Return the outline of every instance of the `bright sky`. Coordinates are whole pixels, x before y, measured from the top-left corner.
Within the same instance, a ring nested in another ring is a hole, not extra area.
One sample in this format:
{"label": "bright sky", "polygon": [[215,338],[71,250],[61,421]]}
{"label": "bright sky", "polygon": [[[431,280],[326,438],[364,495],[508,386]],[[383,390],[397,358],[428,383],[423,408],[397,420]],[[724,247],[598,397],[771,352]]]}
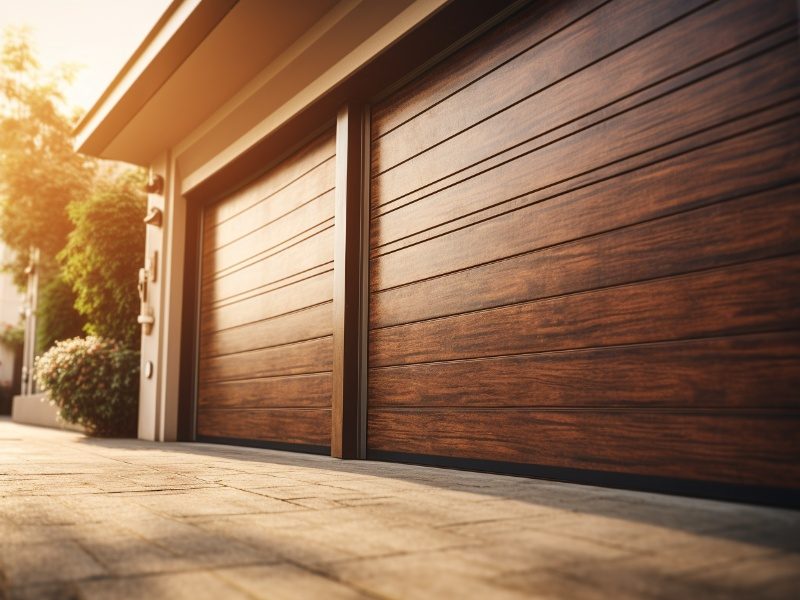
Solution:
{"label": "bright sky", "polygon": [[0,33],[8,26],[30,26],[34,46],[41,65],[48,71],[60,63],[77,64],[81,66],[73,85],[67,92],[67,100],[70,105],[88,110],[138,46],[169,4],[171,0],[0,0]]}

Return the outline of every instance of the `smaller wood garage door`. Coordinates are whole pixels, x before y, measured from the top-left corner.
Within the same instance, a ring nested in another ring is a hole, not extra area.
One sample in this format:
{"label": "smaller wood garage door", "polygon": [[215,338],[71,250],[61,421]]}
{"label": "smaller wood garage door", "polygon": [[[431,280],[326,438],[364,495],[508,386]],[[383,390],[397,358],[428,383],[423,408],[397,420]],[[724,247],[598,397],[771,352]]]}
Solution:
{"label": "smaller wood garage door", "polygon": [[372,138],[368,456],[463,464],[527,465],[528,471],[564,478],[605,473],[606,481],[657,476],[663,485],[711,481],[731,485],[800,488],[800,74],[796,0],[659,0],[544,0],[483,37],[373,109]]}
{"label": "smaller wood garage door", "polygon": [[322,136],[254,182],[204,210],[202,238],[199,377],[196,433],[200,439],[218,438],[263,442],[277,446],[296,445],[307,451],[328,452],[331,423],[332,313],[335,154],[334,134]]}

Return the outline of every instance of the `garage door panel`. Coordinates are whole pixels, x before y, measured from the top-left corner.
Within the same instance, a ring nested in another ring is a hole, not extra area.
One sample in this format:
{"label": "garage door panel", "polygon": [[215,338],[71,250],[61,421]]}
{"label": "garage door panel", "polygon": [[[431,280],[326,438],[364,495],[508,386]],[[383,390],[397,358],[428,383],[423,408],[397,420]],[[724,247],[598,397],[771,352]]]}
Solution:
{"label": "garage door panel", "polygon": [[779,487],[800,487],[800,452],[795,438],[799,423],[796,413],[725,414],[661,411],[632,413],[621,411],[542,411],[522,409],[500,411],[478,410],[459,410],[394,411],[370,410],[369,418],[371,450],[374,456],[401,448],[407,453],[451,457],[460,457],[581,469]]}
{"label": "garage door panel", "polygon": [[[797,16],[795,2],[730,0],[704,3],[611,1],[558,28],[540,14],[559,15],[553,4],[536,3],[373,108],[370,198],[370,310],[367,449],[370,457],[453,464],[498,466],[468,461],[500,461],[513,470],[573,479],[586,470],[635,475],[781,487],[800,486],[797,443],[800,306],[799,166],[800,64],[796,50]],[[585,5],[562,1],[562,15]]]}
{"label": "garage door panel", "polygon": [[327,228],[263,258],[240,268],[229,272],[203,284],[202,291],[204,301],[208,303],[222,301],[237,295],[252,291],[281,281],[296,274],[305,272],[332,262],[333,234],[333,227],[331,223]]}
{"label": "garage door panel", "polygon": [[[272,169],[222,202],[211,205],[205,209],[204,218],[209,225],[218,225],[259,204],[263,204],[265,209],[269,203],[264,201],[323,165],[331,162],[335,154],[335,139],[329,135],[322,135],[293,156]],[[274,206],[275,215],[282,214],[289,206]],[[297,197],[291,204],[302,201],[302,197]],[[207,235],[212,234],[213,229],[203,233]],[[320,187],[326,188],[327,179]]]}
{"label": "garage door panel", "polygon": [[332,337],[327,337],[247,352],[215,357],[200,358],[200,381],[205,382],[233,379],[240,379],[309,373],[327,372],[332,370]]}
{"label": "garage door panel", "polygon": [[568,2],[561,0],[541,0],[523,14],[516,15],[494,30],[487,33],[485,42],[479,45],[469,45],[451,59],[442,67],[436,67],[401,89],[393,96],[374,108],[372,115],[371,139],[375,140],[422,112],[447,98],[477,78],[509,61],[532,46],[548,38],[564,27],[594,10],[607,0],[575,0]]}
{"label": "garage door panel", "polygon": [[198,379],[196,431],[200,437],[263,443],[284,448],[292,445],[319,450],[330,444],[332,345],[333,249],[335,157],[333,132],[328,132],[291,156],[252,183],[205,209],[201,271]]}
{"label": "garage door panel", "polygon": [[211,251],[231,243],[246,235],[256,232],[260,227],[278,221],[323,195],[331,193],[331,183],[335,167],[335,159],[332,158],[298,180],[255,205],[216,226],[210,227],[204,239],[204,247]]}
{"label": "garage door panel", "polygon": [[269,409],[213,410],[209,409],[201,412],[198,416],[198,435],[228,439],[270,442],[283,444],[320,446],[319,452],[325,452],[330,440],[331,417],[330,409],[293,409],[289,410]]}
{"label": "garage door panel", "polygon": [[[644,149],[658,145],[796,97],[796,85],[799,61],[794,42],[788,42],[766,55],[760,55],[682,88],[582,130],[564,133],[519,160],[498,166],[493,176],[500,178],[521,173],[538,173],[537,187],[543,187],[611,162],[623,159]],[[373,178],[371,192],[376,206],[391,202],[411,192],[533,138],[540,116],[537,98],[533,97],[432,148],[397,167]],[[563,124],[541,121],[545,131]],[[599,154],[593,149],[601,144],[605,151]]]}
{"label": "garage door panel", "polygon": [[393,408],[502,408],[535,407],[656,408],[737,409],[800,408],[800,332],[772,333],[539,353],[371,369],[369,376],[370,409]]}
{"label": "garage door panel", "polygon": [[329,266],[325,271],[284,285],[275,286],[263,292],[207,308],[201,315],[201,331],[205,333],[226,329],[271,318],[327,302],[332,300],[333,273]]}
{"label": "garage door panel", "polygon": [[[446,238],[453,245],[426,249],[424,244],[404,261],[404,273],[413,277],[415,266],[432,255],[445,266],[453,254],[472,250],[467,260],[480,266],[373,294],[370,324],[373,329],[488,308],[730,265],[742,262],[800,252],[800,187],[796,184],[676,215],[514,256],[520,250],[503,252],[504,243],[482,245],[481,240],[512,238],[514,233],[533,223],[549,223],[511,214],[494,223],[464,230]],[[748,236],[739,235],[743,221],[748,223]],[[450,260],[454,268],[459,267],[460,260]]]}
{"label": "garage door panel", "polygon": [[[693,12],[702,2],[660,2],[649,6],[633,0],[629,2],[611,2],[495,70],[472,82],[461,91],[434,105],[388,134],[373,158],[376,172],[382,172],[506,108],[534,94],[540,124],[563,123],[634,92],[732,49],[766,32],[793,22],[796,13],[791,1],[785,0],[776,7],[765,5],[756,10],[748,0],[738,0],[712,4]],[[590,96],[580,91],[590,87],[596,91]],[[662,29],[657,27],[676,18],[676,22]],[[607,57],[595,65],[599,56]],[[591,35],[602,30],[603,36]]]}
{"label": "garage door panel", "polygon": [[273,221],[221,247],[210,253],[206,262],[207,269],[203,276],[205,280],[242,265],[242,263],[256,259],[260,256],[269,254],[308,235],[315,230],[329,226],[333,223],[334,213],[333,192],[330,191]]}
{"label": "garage door panel", "polygon": [[330,334],[332,330],[332,308],[330,302],[262,321],[250,323],[233,328],[219,331],[205,341],[201,349],[204,356],[210,357],[247,351],[286,344],[323,337]]}
{"label": "garage door panel", "polygon": [[[333,219],[329,219],[321,223],[310,224],[308,228],[286,240],[280,241],[273,239],[274,244],[270,244],[265,250],[259,251],[251,256],[241,255],[237,257],[234,263],[217,271],[213,275],[203,278],[203,286],[212,287],[215,281],[233,276],[246,269],[256,269],[264,266],[265,261],[272,259],[285,251],[293,251],[294,247],[300,244],[311,241],[317,235],[324,234],[333,227]],[[220,257],[215,254],[208,258],[208,265],[214,265],[221,263]],[[318,269],[329,262],[329,256],[326,254],[321,257],[321,262],[312,269]],[[271,283],[265,284],[268,286],[298,275],[298,273],[294,273],[285,277],[281,277]],[[233,295],[237,297],[252,290],[246,290]],[[223,254],[227,247],[220,250],[219,254]],[[310,269],[306,269],[300,273],[307,273]],[[255,252],[255,243],[252,248]],[[227,301],[229,297],[222,300]]]}
{"label": "garage door panel", "polygon": [[781,258],[605,289],[452,316],[444,318],[375,330],[370,333],[370,366],[378,366],[470,358],[530,352],[725,335],[800,327],[800,255]]}
{"label": "garage door panel", "polygon": [[[572,218],[566,220],[558,213],[573,210],[580,216],[591,212],[592,220],[580,218],[579,223],[600,221],[589,233],[616,226],[625,215],[631,214],[628,224],[649,217],[655,217],[765,187],[798,176],[800,167],[794,157],[800,149],[800,121],[784,117],[800,111],[800,103],[794,102],[778,111],[768,111],[762,114],[764,126],[744,127],[745,131],[731,131],[731,127],[712,128],[688,147],[662,146],[660,153],[644,152],[636,157],[560,184],[531,189],[531,178],[521,169],[509,177],[497,177],[492,170],[404,206],[373,220],[371,230],[371,258],[399,250],[503,213],[541,203],[538,207],[530,209],[553,221],[555,231],[572,224]],[[697,181],[687,176],[700,170],[706,175]],[[612,202],[621,210],[609,211],[606,206]],[[536,233],[550,236],[548,228]],[[553,234],[549,240],[559,239]]]}
{"label": "garage door panel", "polygon": [[204,385],[199,394],[198,405],[202,408],[286,408],[289,400],[293,408],[330,408],[331,386],[331,373],[318,373],[290,376],[279,376],[267,378],[216,382]]}

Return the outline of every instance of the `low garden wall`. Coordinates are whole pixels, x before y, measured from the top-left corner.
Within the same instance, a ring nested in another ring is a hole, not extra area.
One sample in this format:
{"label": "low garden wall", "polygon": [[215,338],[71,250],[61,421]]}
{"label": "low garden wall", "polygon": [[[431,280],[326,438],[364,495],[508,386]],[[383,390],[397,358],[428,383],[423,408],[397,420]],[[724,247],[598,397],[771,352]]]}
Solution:
{"label": "low garden wall", "polygon": [[50,403],[46,393],[41,393],[30,395],[18,395],[13,398],[12,411],[12,420],[19,423],[71,430],[83,432],[85,430],[79,425],[69,424],[61,420],[58,415],[58,408]]}

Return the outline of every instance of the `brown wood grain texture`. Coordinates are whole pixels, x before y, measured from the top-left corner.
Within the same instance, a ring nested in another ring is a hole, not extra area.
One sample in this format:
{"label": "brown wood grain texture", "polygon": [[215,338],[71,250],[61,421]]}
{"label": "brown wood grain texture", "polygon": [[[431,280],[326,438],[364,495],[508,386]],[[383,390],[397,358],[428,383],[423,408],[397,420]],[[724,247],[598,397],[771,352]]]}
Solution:
{"label": "brown wood grain texture", "polygon": [[201,331],[207,332],[239,326],[248,323],[271,318],[332,300],[332,269],[330,265],[326,270],[316,274],[273,287],[263,292],[228,303],[207,308],[202,312]]}
{"label": "brown wood grain texture", "polygon": [[204,303],[218,302],[271,285],[293,276],[330,263],[333,257],[333,244],[334,230],[332,222],[326,228],[283,248],[276,252],[247,265],[202,284],[201,294]]}
{"label": "brown wood grain texture", "polygon": [[461,50],[441,65],[434,68],[414,80],[373,108],[371,132],[370,136],[373,141],[437,103],[447,98],[474,80],[497,68],[534,45],[541,42],[603,4],[606,0],[543,0],[535,3],[523,12],[515,15]]}
{"label": "brown wood grain texture", "polygon": [[[521,195],[544,189],[568,179],[623,160],[635,154],[769,107],[798,96],[796,57],[792,45],[784,45],[770,53],[733,67],[573,134],[532,150],[467,180],[460,185],[451,186],[408,206],[408,210],[419,212],[422,227],[434,225]],[[379,232],[383,243],[420,229],[393,229],[390,220]],[[382,176],[373,181],[373,196],[378,203],[385,193],[374,188]],[[414,178],[408,173],[405,185],[413,185]],[[604,146],[602,154],[592,150],[599,145]],[[686,112],[680,112],[679,106],[686,106]],[[451,203],[457,199],[457,210]],[[426,181],[422,176],[416,181]]]}
{"label": "brown wood grain texture", "polygon": [[368,450],[781,487],[799,487],[800,359],[800,59],[796,51],[797,7],[790,0],[650,3],[616,0],[603,4],[540,3],[476,40],[372,110]]}
{"label": "brown wood grain texture", "polygon": [[634,410],[645,408],[728,409],[800,409],[800,332],[792,331],[576,350],[441,362],[371,369],[369,379],[369,410],[384,408],[546,408],[623,408]]}
{"label": "brown wood grain texture", "polygon": [[[503,165],[519,160],[532,153],[620,114],[619,105],[605,108],[585,119],[580,119],[518,146],[504,150],[479,163],[440,179],[386,205],[372,207],[372,226],[383,222],[378,217],[410,209],[417,202],[429,205],[419,210],[421,219],[436,215],[431,212],[430,200],[463,195],[467,201],[462,210],[454,207],[448,202],[438,203],[443,220],[428,222],[427,227],[411,227],[393,239],[382,233],[385,244],[373,249],[373,255],[383,253],[413,243],[413,237],[427,237],[430,231],[438,228],[444,230],[456,226],[460,220],[479,219],[483,211],[501,210],[504,205],[517,206],[525,204],[528,196],[555,195],[590,184],[738,135],[775,123],[797,114],[800,109],[800,96],[793,96],[753,112],[743,113],[676,138],[656,140],[657,144],[647,144],[629,155],[609,161],[593,162],[589,168],[556,181],[546,179],[544,185],[524,188],[512,196],[492,196],[479,201],[470,192],[469,181],[494,170],[509,177],[512,173],[503,173]],[[642,105],[642,96],[652,99],[659,96],[652,87],[647,93],[631,96],[621,103],[631,109]],[[768,36],[769,41],[778,38],[783,44],[794,35],[793,31],[785,29],[774,36]],[[694,70],[682,75],[688,81],[697,81]],[[715,72],[719,70],[706,63],[704,71]],[[766,38],[757,45],[767,44]],[[478,182],[478,187],[486,184]]]}
{"label": "brown wood grain texture", "polygon": [[[691,272],[792,253],[800,251],[800,185],[796,184],[708,206],[587,237],[562,236],[574,240],[528,251],[522,247],[537,241],[534,233],[537,224],[546,231],[545,236],[564,233],[560,226],[585,230],[602,225],[604,218],[578,210],[559,218],[532,218],[514,213],[447,236],[450,246],[432,251],[438,264],[446,265],[449,257],[452,270],[470,262],[479,266],[377,293],[372,296],[371,327],[377,328],[561,295]],[[645,196],[634,195],[632,187],[628,203],[621,197],[614,210],[605,212],[625,219],[636,215],[636,208],[627,213],[624,207]],[[416,261],[408,260],[405,267],[413,278]],[[693,201],[692,194],[676,195],[670,198]],[[467,262],[459,256],[462,252],[471,252]],[[494,244],[481,244],[486,239],[499,240]],[[650,208],[657,208],[653,203],[639,203]]]}
{"label": "brown wood grain texture", "polygon": [[[519,204],[527,196],[541,196],[581,186],[703,146],[791,114],[795,101],[771,107],[755,114],[744,113],[739,117],[665,141],[666,135],[657,136],[625,158],[613,157],[611,161],[600,159],[591,164],[588,169],[555,182],[546,182],[544,186],[518,176],[510,179],[495,177],[494,169],[519,160],[524,164],[525,156],[551,142],[567,138],[574,133],[579,135],[588,127],[618,115],[675,88],[677,84],[697,80],[699,70],[706,74],[718,71],[760,51],[768,51],[783,43],[790,42],[796,34],[790,26],[753,43],[681,74],[677,78],[628,97],[587,116],[551,130],[545,135],[494,155],[468,169],[457,172],[387,205],[377,205],[377,199],[373,199],[371,238],[373,255],[391,251],[458,225],[464,219],[479,218],[483,212],[499,209],[506,204]],[[456,204],[449,200],[455,197],[460,198]]]}
{"label": "brown wood grain texture", "polygon": [[208,252],[235,241],[248,234],[257,233],[258,229],[286,217],[322,195],[331,192],[333,186],[334,158],[331,158],[300,179],[292,183],[272,196],[214,227],[210,225],[205,229],[204,246]]}
{"label": "brown wood grain texture", "polygon": [[796,438],[800,415],[796,412],[768,414],[706,414],[659,411],[634,413],[622,411],[552,411],[515,409],[492,411],[447,409],[407,411],[376,409],[369,412],[370,450],[383,450],[440,456],[475,458],[541,465],[780,487],[800,487],[800,446]]}
{"label": "brown wood grain texture", "polygon": [[[756,119],[742,119],[684,138],[677,143],[651,149],[619,162],[544,188],[491,202],[492,196],[484,197],[484,205],[460,214],[451,204],[449,215],[444,214],[448,209],[428,203],[419,207],[419,224],[411,218],[415,204],[408,205],[372,220],[374,245],[392,230],[404,229],[404,235],[395,240],[372,248],[372,258],[389,254],[506,214],[527,209],[532,205],[546,202],[557,205],[571,197],[580,197],[594,191],[607,201],[609,191],[626,184],[634,187],[635,194],[642,188],[662,199],[653,207],[646,206],[642,210],[658,211],[663,203],[661,215],[680,210],[684,205],[679,198],[668,202],[648,179],[659,181],[665,188],[685,189],[695,203],[687,202],[685,206],[695,206],[773,186],[777,183],[791,180],[798,170],[793,155],[798,146],[796,133],[800,128],[800,99],[760,113]],[[685,178],[674,182],[668,178],[684,169],[702,169],[705,174],[702,185],[689,185]],[[741,183],[740,187],[725,185],[731,179]],[[721,178],[717,171],[728,171],[728,176]],[[584,199],[585,207],[591,211],[591,203]],[[623,199],[614,198],[621,203],[628,194],[619,194]],[[752,156],[758,152],[766,156]]]}
{"label": "brown wood grain texture", "polygon": [[197,431],[199,435],[288,443],[326,445],[330,443],[330,405],[332,360],[333,202],[335,151],[332,132],[317,139],[239,191],[206,209],[204,224],[200,318]]}
{"label": "brown wood grain texture", "polygon": [[330,302],[318,305],[265,320],[249,323],[236,327],[219,331],[204,337],[200,356],[207,357],[230,354],[317,338],[332,334],[332,310]]}
{"label": "brown wood grain texture", "polygon": [[[571,27],[565,29],[424,111],[382,138],[373,155],[374,170],[380,173],[535,94],[539,126],[562,123],[620,98],[747,41],[767,31],[792,22],[796,16],[792,1],[784,0],[778,7],[741,0],[715,3],[692,12],[704,2],[670,1],[647,5],[632,0],[611,2],[588,15]],[[593,94],[582,93],[587,88],[592,88]],[[615,86],[601,85],[614,80]],[[658,29],[677,18],[675,23]],[[593,35],[603,30],[604,36]]]}
{"label": "brown wood grain texture", "polygon": [[[286,251],[296,252],[295,247],[302,244],[308,247],[321,240],[312,239],[319,235],[323,235],[335,225],[332,217],[322,222],[311,225],[305,230],[284,240],[273,239],[274,244],[263,250],[256,249],[262,244],[253,244],[249,252],[243,247],[244,252],[238,252],[234,264],[205,277],[202,284],[206,289],[212,288],[215,281],[229,278],[246,269],[265,268],[264,264],[268,265],[271,258],[274,263],[276,256]],[[307,272],[311,269],[302,269],[291,275],[284,276],[257,287],[261,288],[272,285],[289,277],[295,277],[299,274]],[[317,253],[322,262],[311,268],[318,269],[330,262],[330,258],[323,250]],[[216,263],[217,257],[216,253],[206,257],[205,264],[209,272]],[[216,302],[229,302],[230,296],[213,301]],[[251,289],[243,291],[232,295],[236,296],[248,293]]]}
{"label": "brown wood grain texture", "polygon": [[368,219],[363,191],[366,166],[364,165],[366,116],[361,105],[347,104],[340,109],[337,115],[337,161],[335,209],[334,288],[332,308],[333,324],[333,362],[331,412],[331,455],[338,458],[363,458],[361,438],[362,387],[361,382],[363,348],[366,344],[366,331],[362,324],[365,319],[361,316],[368,308],[362,298],[366,297],[366,252],[363,248],[367,236],[364,232]]}
{"label": "brown wood grain texture", "polygon": [[332,345],[331,336],[247,352],[200,359],[200,384],[210,381],[220,381],[232,379],[246,379],[284,375],[295,375],[309,373],[328,372],[332,370]]}
{"label": "brown wood grain texture", "polygon": [[[470,214],[470,199],[481,196],[480,204],[491,206],[491,197],[500,201],[523,194],[533,187],[529,173],[540,171],[555,182],[562,178],[557,172],[580,170],[591,162],[599,162],[598,153],[614,159],[613,147],[609,154],[589,152],[590,145],[603,143],[600,138],[593,135],[570,138],[564,142],[588,142],[577,149],[569,143],[562,148],[560,144],[535,152],[469,181],[467,186],[450,188],[428,202],[415,203],[403,210],[405,214],[398,217],[394,216],[398,211],[385,215],[373,223],[379,237],[387,230],[389,236],[393,235],[392,221],[401,221],[401,227],[408,226],[407,214],[417,208],[421,225],[445,221],[461,214]],[[443,270],[437,260],[443,246],[451,243],[447,236],[439,236],[424,244],[414,244],[382,256],[380,261],[373,261],[370,283],[372,291],[404,284],[414,280],[402,266],[415,263],[420,255],[424,264],[424,273],[415,273],[421,278],[432,276],[461,266],[447,263]],[[610,144],[620,139],[620,154],[635,151],[636,146],[658,141],[658,132],[654,132],[655,138],[648,138],[640,131],[632,131],[621,123],[621,131],[612,131],[605,137]],[[672,128],[667,122],[661,123],[663,133],[669,135],[681,131],[684,119],[676,118]],[[797,122],[782,125],[786,133],[776,132],[777,138],[797,135]],[[733,169],[736,161],[722,157],[716,168]],[[780,162],[771,168],[789,170],[792,167]],[[536,179],[537,188],[543,182],[542,177]],[[393,264],[399,265],[400,269],[394,269]],[[791,138],[785,143],[793,145]],[[584,156],[587,163],[580,164]],[[632,133],[626,139],[625,132]]]}
{"label": "brown wood grain texture", "polygon": [[227,408],[329,408],[331,395],[331,373],[318,373],[290,376],[280,376],[258,379],[226,381],[205,384],[200,391],[198,400],[200,409],[207,407],[220,409]]}
{"label": "brown wood grain texture", "polygon": [[273,253],[333,223],[333,192],[329,191],[289,213],[239,238],[204,255],[204,280],[206,281],[213,276],[219,276],[227,271],[239,268],[244,264],[255,261],[262,257]]}
{"label": "brown wood grain texture", "polygon": [[257,204],[263,203],[273,195],[317,168],[323,163],[328,164],[335,153],[335,140],[331,132],[326,132],[306,146],[251,183],[247,184],[233,194],[226,196],[224,200],[210,205],[205,210],[205,221],[212,227],[226,221]]}
{"label": "brown wood grain texture", "polygon": [[330,427],[330,409],[260,409],[214,410],[206,409],[198,413],[198,434],[202,436],[210,436],[292,444],[304,444],[325,446],[329,445]]}
{"label": "brown wood grain texture", "polygon": [[[658,97],[649,100],[636,107],[577,131],[570,131],[542,141],[517,162],[499,165],[491,176],[501,178],[516,174],[542,173],[538,186],[545,186],[613,161],[622,159],[655,143],[664,143],[798,96],[798,57],[793,43],[789,42],[765,55],[761,55]],[[371,185],[373,206],[393,201],[448,175],[476,164],[500,152],[526,142],[541,115],[533,97],[529,103],[519,104],[374,178]],[[600,155],[590,150],[602,143],[605,151]],[[558,123],[544,123],[555,128]]]}
{"label": "brown wood grain texture", "polygon": [[752,333],[800,326],[800,256],[793,255],[728,267],[512,305],[370,331],[370,367],[532,352]]}

